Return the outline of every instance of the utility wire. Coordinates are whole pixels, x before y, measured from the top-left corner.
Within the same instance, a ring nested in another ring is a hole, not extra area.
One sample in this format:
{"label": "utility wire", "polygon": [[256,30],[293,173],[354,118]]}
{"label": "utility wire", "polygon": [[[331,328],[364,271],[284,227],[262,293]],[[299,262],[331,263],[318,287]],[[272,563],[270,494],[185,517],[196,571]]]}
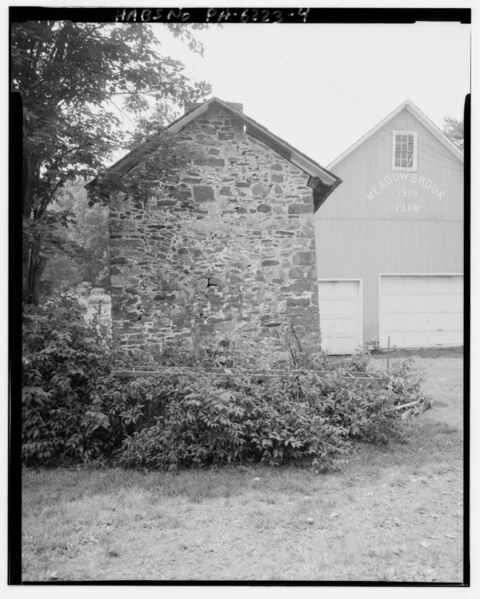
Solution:
{"label": "utility wire", "polygon": [[[324,75],[307,66],[307,69],[313,74],[314,78],[302,68],[304,65],[301,58],[288,50],[285,50],[297,59],[295,63],[290,62],[273,48],[267,44],[245,27],[242,31],[246,31],[249,36],[253,38],[271,53],[278,57],[281,61],[314,84],[315,87],[327,93],[335,99],[343,104],[350,110],[354,111],[372,124],[376,124],[371,117],[365,115],[365,111],[361,112],[350,103],[348,103],[323,86],[318,82],[318,78],[322,77],[334,87],[338,88],[339,92],[349,96],[359,105],[363,104],[367,106],[350,93]],[[438,160],[446,160],[451,163],[455,162],[451,158],[440,153],[438,149],[424,141],[425,140],[417,140],[418,147],[436,161],[434,162],[423,159],[430,164],[437,166],[439,165]],[[383,126],[379,131],[392,135],[394,130],[390,123]],[[457,168],[444,164],[445,168],[459,172],[463,172],[462,168]],[[275,64],[269,60],[268,56],[263,57],[271,64]],[[371,113],[375,112],[372,108],[366,107]]]}
{"label": "utility wire", "polygon": [[[296,57],[299,62],[290,63],[273,49],[265,44],[263,40],[259,38],[250,31],[246,30],[248,34],[282,60],[286,64],[302,74],[312,81],[316,86],[325,91],[341,102],[349,108],[352,109],[372,124],[377,124],[372,119],[351,106],[345,103],[342,99],[335,96],[327,89],[320,85],[317,81],[313,81],[310,76],[303,71],[301,67],[303,65],[301,57]],[[437,154],[438,158],[447,160],[450,162],[454,162],[451,158],[439,153],[437,148],[428,144],[428,143],[423,140],[417,140],[417,142],[422,148]],[[379,131],[385,131],[388,133],[392,134],[395,129],[391,128],[389,124],[385,124]],[[315,77],[322,76],[328,80],[328,77],[322,75],[310,68]],[[347,91],[346,93],[353,97],[358,104],[362,103]],[[463,170],[458,168],[454,168],[452,169],[460,172]],[[438,166],[438,162],[430,162],[430,164],[434,164]],[[295,56],[295,55],[287,49],[285,50]],[[344,89],[335,84],[333,84],[340,89]],[[374,112],[375,111],[369,107],[370,112]],[[447,168],[453,168],[447,165],[444,166]]]}
{"label": "utility wire", "polygon": [[[319,77],[325,79],[332,87],[336,87],[343,95],[350,96],[356,104],[365,106],[368,111],[376,115],[376,119],[374,122],[371,117],[367,117],[364,113],[360,113],[354,108],[355,111],[370,122],[374,124],[378,123],[379,118],[378,113],[372,108],[357,98],[325,75],[314,69],[307,64],[304,63],[304,59],[295,54],[292,50],[286,47],[281,48],[283,51],[291,55],[296,61],[295,63],[289,63],[281,55],[277,53],[275,49],[266,45],[263,40],[258,37],[249,30],[245,30],[249,35],[254,38],[265,47],[278,56],[286,65],[293,67],[297,71],[302,69],[297,66],[300,65],[308,70],[318,79]],[[434,152],[438,152],[437,148],[429,144],[423,140],[419,140],[419,144],[429,149]],[[315,85],[326,91],[332,95],[329,91],[314,81]],[[274,40],[270,39],[269,42],[275,46],[278,46]],[[353,108],[339,98],[332,96],[341,101],[348,107]],[[384,127],[388,130],[388,124]],[[445,158],[442,154],[440,158]]]}

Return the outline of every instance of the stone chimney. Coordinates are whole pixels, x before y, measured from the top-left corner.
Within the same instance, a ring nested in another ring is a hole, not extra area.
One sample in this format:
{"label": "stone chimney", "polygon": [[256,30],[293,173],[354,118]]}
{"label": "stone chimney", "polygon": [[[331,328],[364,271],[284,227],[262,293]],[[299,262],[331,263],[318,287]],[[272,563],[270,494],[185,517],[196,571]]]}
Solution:
{"label": "stone chimney", "polygon": [[[203,104],[203,102],[186,102],[185,105],[185,113],[187,113]],[[243,104],[241,103],[227,102],[224,102],[230,106],[234,109],[242,113],[243,113]]]}

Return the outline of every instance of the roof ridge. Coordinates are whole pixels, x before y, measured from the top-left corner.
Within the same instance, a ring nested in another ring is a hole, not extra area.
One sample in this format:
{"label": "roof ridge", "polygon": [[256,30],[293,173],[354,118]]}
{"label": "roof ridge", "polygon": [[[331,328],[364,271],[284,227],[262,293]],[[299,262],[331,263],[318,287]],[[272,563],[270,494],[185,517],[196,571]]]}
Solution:
{"label": "roof ridge", "polygon": [[[237,110],[216,96],[212,96],[201,104],[173,121],[160,133],[140,144],[108,168],[107,171],[127,172],[139,164],[145,153],[150,151],[150,146],[155,146],[155,140],[161,135],[169,132],[174,134],[180,131],[189,123],[208,110],[212,104],[216,104],[222,109],[239,118],[247,126],[247,133],[259,140],[290,162],[311,176],[319,179],[327,187],[336,187],[340,182],[339,178],[305,154],[296,149],[290,144],[273,133],[250,117]],[[92,186],[95,178],[86,185],[88,189]]]}
{"label": "roof ridge", "polygon": [[331,169],[335,167],[349,155],[389,122],[392,120],[404,109],[410,110],[414,117],[423,122],[424,126],[440,141],[463,163],[463,155],[459,149],[453,143],[429,117],[422,112],[418,106],[410,99],[406,99],[396,108],[372,127],[332,161],[327,165],[327,169]]}

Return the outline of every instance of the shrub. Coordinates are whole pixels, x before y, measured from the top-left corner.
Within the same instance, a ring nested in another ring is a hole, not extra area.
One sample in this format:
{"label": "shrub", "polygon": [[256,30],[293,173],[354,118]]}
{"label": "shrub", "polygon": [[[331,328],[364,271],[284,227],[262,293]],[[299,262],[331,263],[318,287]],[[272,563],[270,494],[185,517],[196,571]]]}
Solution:
{"label": "shrub", "polygon": [[353,439],[376,443],[402,438],[405,427],[398,406],[418,399],[420,410],[427,405],[420,391],[418,377],[412,384],[404,379],[412,366],[402,366],[371,382],[346,382],[342,377],[344,371],[338,370],[324,378],[314,374],[254,375],[247,373],[191,371],[186,373],[172,367],[142,382],[144,397],[144,414],[134,435],[126,437],[118,462],[127,467],[171,468],[240,462],[263,462],[273,465],[284,464],[293,461],[319,464],[323,468],[328,467],[336,457],[348,453]]}
{"label": "shrub", "polygon": [[[412,358],[393,365],[389,371],[377,372],[378,378],[367,381],[358,380],[346,382],[343,375],[351,369],[349,361],[330,375],[322,379],[304,381],[303,388],[319,397],[325,412],[325,416],[348,431],[349,438],[374,443],[386,443],[404,438],[407,431],[404,415],[417,414],[429,408],[431,403],[422,392],[421,387],[424,375],[416,369]],[[329,398],[334,401],[325,402],[323,397]],[[364,371],[368,371],[368,364],[365,364]],[[357,357],[353,356],[351,360],[355,363]],[[403,410],[404,405],[408,406],[408,411]],[[359,367],[357,362],[355,369]]]}
{"label": "shrub", "polygon": [[[354,439],[383,444],[404,434],[405,415],[424,410],[428,405],[421,391],[421,378],[410,361],[404,362],[383,373],[373,382],[344,381],[346,371],[369,369],[369,355],[362,352],[342,362],[327,362],[324,354],[310,361],[298,352],[294,369],[260,375],[233,368],[234,361],[228,344],[224,342],[218,351],[214,347],[198,356],[193,350],[187,357],[192,370],[179,369],[174,365],[182,362],[182,352],[169,353],[170,365],[152,377],[126,381],[110,375],[110,352],[96,323],[87,324],[76,296],[66,293],[40,307],[24,309],[23,404],[23,458],[27,465],[56,465],[91,461],[114,462],[127,467],[172,468],[241,462],[261,462],[276,465],[292,462],[328,468],[336,457],[347,454]],[[327,377],[298,369],[299,364],[331,371]]]}
{"label": "shrub", "polygon": [[155,389],[152,399],[155,409],[150,412],[156,422],[151,426],[147,426],[125,441],[119,462],[125,466],[155,468],[201,466],[239,461],[253,462],[260,461],[275,465],[306,458],[327,459],[346,452],[346,434],[341,427],[333,427],[320,414],[317,406],[300,397],[293,401],[285,381],[278,379],[257,379],[247,374],[227,374],[190,372],[182,373],[169,368],[160,375],[148,381],[150,392]]}
{"label": "shrub", "polygon": [[101,458],[118,444],[129,431],[128,421],[136,418],[139,408],[135,404],[136,398],[122,395],[121,382],[108,376],[110,368],[110,354],[100,330],[96,324],[89,325],[84,321],[83,310],[74,294],[64,293],[38,307],[25,307],[23,322],[22,454],[26,464],[57,464],[70,461],[84,461]]}

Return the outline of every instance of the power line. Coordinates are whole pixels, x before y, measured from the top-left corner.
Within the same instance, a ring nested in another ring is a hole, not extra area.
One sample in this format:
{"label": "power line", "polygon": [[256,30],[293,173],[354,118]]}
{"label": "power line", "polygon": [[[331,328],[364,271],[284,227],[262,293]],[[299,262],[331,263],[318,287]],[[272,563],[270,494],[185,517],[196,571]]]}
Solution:
{"label": "power line", "polygon": [[[295,70],[302,72],[298,65],[299,63],[307,68],[314,76],[323,78],[333,86],[338,88],[343,95],[349,95],[357,104],[366,106],[367,110],[373,114],[377,115],[376,121],[374,121],[369,117],[355,109],[355,111],[370,122],[374,124],[378,121],[378,113],[373,109],[349,92],[321,73],[302,63],[303,59],[294,53],[288,48],[283,48],[284,52],[286,52],[296,59],[295,64],[289,63],[271,47],[266,46],[264,42],[250,31],[246,30],[249,35],[254,38],[265,47],[275,54],[286,64],[295,68]],[[419,140],[419,144],[438,154],[440,158],[450,160],[449,158],[439,154],[437,149],[423,140]],[[331,95],[332,95],[329,91],[321,86],[314,80],[314,84],[316,85]],[[353,108],[340,99],[333,96],[336,100],[337,98],[349,108]],[[276,42],[270,39],[270,43],[276,46]],[[388,129],[388,125],[385,125],[385,129]]]}
{"label": "power line", "polygon": [[[246,30],[248,34],[278,57],[288,66],[295,68],[295,71],[300,73],[309,79],[318,87],[336,99],[340,101],[350,109],[352,109],[374,125],[376,123],[369,117],[368,117],[351,106],[345,103],[342,99],[335,96],[328,90],[315,81],[299,67],[298,61],[294,64],[288,62],[272,48],[268,46],[260,39],[250,31]],[[454,162],[452,159],[439,153],[437,149],[422,140],[417,140],[420,146],[428,152],[428,150],[436,154],[441,160],[445,159],[450,162]],[[388,124],[382,127],[379,131],[383,131],[393,133],[394,129],[390,129]],[[445,167],[462,173],[462,169],[457,168],[445,165]],[[320,74],[310,68],[315,77]],[[430,164],[438,166],[438,162],[431,162],[427,160]],[[297,60],[301,63],[302,59],[297,56]],[[287,48],[286,52],[290,52]],[[336,86],[341,90],[340,86]],[[348,92],[349,95],[354,96]]]}
{"label": "power line", "polygon": [[[248,28],[243,29],[253,38],[271,53],[278,57],[284,63],[289,67],[295,69],[295,72],[299,73],[305,78],[312,82],[314,86],[331,95],[335,100],[339,101],[349,109],[354,111],[372,124],[376,124],[372,119],[342,99],[323,86],[317,81],[318,77],[322,77],[340,90],[340,93],[351,96],[356,104],[364,104],[349,92],[345,90],[327,77],[316,71],[309,69],[313,74],[316,79],[312,78],[302,67],[302,59],[287,49],[283,49],[298,60],[294,64],[288,61],[273,48],[264,43],[264,41],[252,33]],[[420,147],[436,161],[434,162],[424,158],[422,159],[427,163],[438,166],[438,159],[451,162],[455,162],[447,156],[439,153],[438,149],[423,140],[417,140],[418,147]],[[395,129],[391,128],[390,124],[387,124],[378,130],[391,135]],[[444,164],[444,167],[457,172],[463,172],[463,169],[454,167]],[[269,60],[268,56],[263,57],[271,64],[276,65]],[[375,111],[369,107],[366,108],[373,113]],[[436,154],[436,158],[432,154]]]}

